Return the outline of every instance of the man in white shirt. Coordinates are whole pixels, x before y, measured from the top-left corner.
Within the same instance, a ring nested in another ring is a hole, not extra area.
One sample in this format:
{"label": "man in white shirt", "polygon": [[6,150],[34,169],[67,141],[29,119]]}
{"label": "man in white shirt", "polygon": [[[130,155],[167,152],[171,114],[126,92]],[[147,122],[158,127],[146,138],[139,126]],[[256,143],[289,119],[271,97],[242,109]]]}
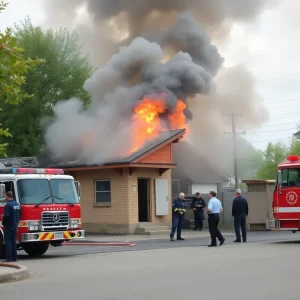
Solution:
{"label": "man in white shirt", "polygon": [[225,239],[218,228],[218,226],[220,219],[220,214],[223,210],[222,204],[221,201],[216,198],[216,192],[212,191],[209,194],[210,201],[209,199],[208,207],[206,213],[208,214],[208,218],[209,230],[211,237],[211,244],[207,247],[216,247],[217,245],[217,237],[220,242],[220,246],[224,244],[225,240]]}

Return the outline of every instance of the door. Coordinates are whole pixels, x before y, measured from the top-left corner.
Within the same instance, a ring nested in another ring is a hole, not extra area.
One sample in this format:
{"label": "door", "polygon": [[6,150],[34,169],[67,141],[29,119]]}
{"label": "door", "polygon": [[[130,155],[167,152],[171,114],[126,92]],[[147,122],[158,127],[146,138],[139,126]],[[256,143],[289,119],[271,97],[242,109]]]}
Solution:
{"label": "door", "polygon": [[138,208],[139,222],[149,222],[150,220],[150,216],[149,211],[150,213],[149,196],[149,179],[138,179]]}
{"label": "door", "polygon": [[155,190],[156,216],[164,216],[168,215],[169,211],[169,189],[168,187],[169,183],[168,179],[155,179]]}

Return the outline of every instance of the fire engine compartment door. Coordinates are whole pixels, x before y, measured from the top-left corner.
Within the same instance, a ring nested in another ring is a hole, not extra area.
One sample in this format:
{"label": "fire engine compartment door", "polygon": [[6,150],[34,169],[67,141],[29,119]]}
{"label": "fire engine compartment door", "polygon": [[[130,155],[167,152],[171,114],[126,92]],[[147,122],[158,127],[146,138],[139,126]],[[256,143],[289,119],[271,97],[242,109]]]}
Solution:
{"label": "fire engine compartment door", "polygon": [[168,215],[169,211],[169,192],[168,183],[169,185],[168,179],[155,179],[155,200],[156,216],[163,216]]}

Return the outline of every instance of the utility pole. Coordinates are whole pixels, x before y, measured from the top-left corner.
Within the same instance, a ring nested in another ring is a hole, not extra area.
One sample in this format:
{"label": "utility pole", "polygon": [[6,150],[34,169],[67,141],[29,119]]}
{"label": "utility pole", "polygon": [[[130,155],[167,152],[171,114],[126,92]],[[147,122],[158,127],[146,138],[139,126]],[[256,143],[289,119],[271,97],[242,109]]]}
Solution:
{"label": "utility pole", "polygon": [[231,117],[232,127],[232,132],[224,132],[224,134],[232,135],[233,147],[233,157],[234,167],[235,185],[235,189],[237,189],[239,185],[238,170],[237,156],[236,137],[242,134],[246,134],[246,132],[245,131],[241,132],[236,132],[235,123],[235,118],[237,117],[241,117],[241,114],[237,114],[232,113],[228,114],[222,114],[225,116],[229,116]]}

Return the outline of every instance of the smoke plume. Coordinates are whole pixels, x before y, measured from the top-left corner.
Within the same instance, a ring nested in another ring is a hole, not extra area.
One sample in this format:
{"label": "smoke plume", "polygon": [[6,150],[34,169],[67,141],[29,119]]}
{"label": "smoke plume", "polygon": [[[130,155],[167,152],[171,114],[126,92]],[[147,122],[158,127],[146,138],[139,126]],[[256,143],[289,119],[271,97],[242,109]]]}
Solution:
{"label": "smoke plume", "polygon": [[[74,99],[59,103],[54,107],[55,119],[47,131],[46,138],[48,148],[57,159],[66,159],[70,157],[87,161],[98,162],[109,156],[128,153],[130,145],[130,133],[132,133],[132,122],[131,118],[135,107],[145,96],[154,98],[159,101],[163,101],[166,109],[161,117],[164,124],[168,124],[168,118],[175,110],[179,99],[188,105],[187,98],[197,94],[209,94],[213,87],[212,74],[216,73],[220,67],[223,60],[215,47],[211,44],[211,40],[199,24],[193,20],[193,16],[189,13],[184,13],[178,16],[176,25],[164,34],[163,44],[173,46],[176,41],[176,48],[182,48],[186,51],[190,50],[191,54],[180,51],[163,64],[162,61],[164,53],[160,45],[154,42],[150,42],[143,38],[136,38],[127,46],[122,46],[117,54],[113,55],[110,60],[95,72],[85,83],[84,87],[92,96],[92,104],[88,110],[84,110],[79,99]],[[191,121],[192,113],[187,107],[184,112],[186,119]],[[112,134],[116,145],[103,145],[111,140]]]}
{"label": "smoke plume", "polygon": [[[97,65],[101,65],[108,60],[113,52],[118,50],[120,44],[127,44],[136,37],[152,35],[156,37],[160,35],[162,30],[169,30],[175,23],[175,19],[178,12],[193,11],[195,19],[205,27],[206,31],[216,39],[221,40],[225,40],[229,33],[234,22],[251,22],[266,8],[277,2],[279,0],[171,0],[74,0],[70,1],[66,0],[44,0],[45,11],[47,15],[47,23],[51,25],[62,26],[73,26],[80,34],[83,44],[83,49],[89,52],[92,60]],[[88,16],[81,22],[76,22],[79,7],[86,9]]]}
{"label": "smoke plume", "polygon": [[[256,92],[255,81],[251,73],[241,65],[226,69],[221,69],[224,60],[212,42],[211,35],[215,41],[226,40],[234,22],[251,22],[266,8],[277,2],[277,0],[143,0],[136,1],[120,0],[49,0],[44,2],[47,13],[47,23],[66,26],[75,28],[79,32],[83,45],[83,50],[89,52],[93,62],[100,67],[83,87],[92,94],[92,105],[88,110],[84,110],[79,99],[64,101],[55,107],[55,120],[46,133],[46,140],[48,147],[56,158],[62,159],[68,156],[95,162],[101,161],[108,155],[116,155],[127,151],[129,146],[128,134],[132,129],[131,115],[136,104],[146,95],[168,95],[162,98],[167,107],[167,114],[173,111],[179,98],[189,105],[184,112],[192,130],[188,140],[205,154],[215,155],[215,162],[221,165],[228,152],[229,146],[223,135],[223,131],[230,129],[230,123],[222,116],[223,112],[232,112],[243,113],[243,122],[248,121],[260,125],[269,118]],[[89,15],[85,19],[77,22],[77,10],[83,6]],[[189,14],[187,10],[193,11],[193,17]]]}

